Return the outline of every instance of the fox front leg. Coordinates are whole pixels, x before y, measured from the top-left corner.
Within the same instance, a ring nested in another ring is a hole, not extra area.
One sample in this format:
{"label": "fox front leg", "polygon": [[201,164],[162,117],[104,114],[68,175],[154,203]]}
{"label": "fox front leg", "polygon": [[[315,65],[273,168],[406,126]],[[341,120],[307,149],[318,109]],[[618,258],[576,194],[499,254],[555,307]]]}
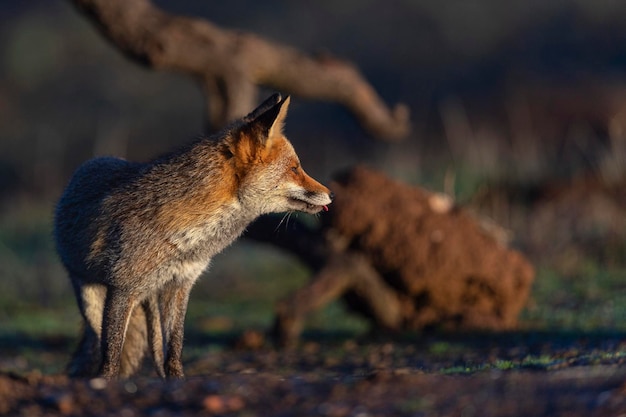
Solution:
{"label": "fox front leg", "polygon": [[102,330],[102,337],[101,337],[103,360],[100,372],[101,376],[109,379],[118,377],[120,373],[122,351],[126,332],[133,307],[133,298],[129,296],[127,292],[118,288],[108,287],[103,315]]}
{"label": "fox front leg", "polygon": [[165,286],[160,292],[159,303],[162,313],[164,327],[166,351],[165,366],[165,373],[168,378],[183,378],[184,376],[182,361],[182,355],[184,332],[184,322],[192,283],[185,283],[181,285],[181,282],[172,281]]}

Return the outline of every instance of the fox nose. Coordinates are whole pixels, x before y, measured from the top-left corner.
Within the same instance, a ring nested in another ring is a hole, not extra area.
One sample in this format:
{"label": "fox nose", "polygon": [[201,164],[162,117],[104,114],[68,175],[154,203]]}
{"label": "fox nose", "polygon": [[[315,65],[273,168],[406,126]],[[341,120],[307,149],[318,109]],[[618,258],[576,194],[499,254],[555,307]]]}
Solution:
{"label": "fox nose", "polygon": [[329,194],[329,198],[332,200],[330,201],[334,200],[335,196],[335,193],[331,191]]}

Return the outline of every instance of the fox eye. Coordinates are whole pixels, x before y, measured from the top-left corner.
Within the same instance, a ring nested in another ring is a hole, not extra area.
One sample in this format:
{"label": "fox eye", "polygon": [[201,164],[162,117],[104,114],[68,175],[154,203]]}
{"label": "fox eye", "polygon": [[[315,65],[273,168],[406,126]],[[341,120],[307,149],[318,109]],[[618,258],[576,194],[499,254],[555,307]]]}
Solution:
{"label": "fox eye", "polygon": [[298,172],[298,168],[300,167],[296,166],[293,166],[291,169],[293,173],[297,174]]}

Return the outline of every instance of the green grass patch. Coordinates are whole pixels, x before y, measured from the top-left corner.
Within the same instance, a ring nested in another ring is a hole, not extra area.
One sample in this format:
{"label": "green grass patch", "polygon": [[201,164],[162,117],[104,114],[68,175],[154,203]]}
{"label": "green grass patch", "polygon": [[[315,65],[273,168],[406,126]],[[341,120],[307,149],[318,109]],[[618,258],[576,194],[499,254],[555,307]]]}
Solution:
{"label": "green grass patch", "polygon": [[19,334],[28,335],[32,337],[51,337],[55,336],[64,337],[76,337],[81,321],[80,315],[77,308],[74,304],[74,300],[68,300],[68,304],[66,308],[53,308],[55,309],[22,306],[22,308],[16,309],[9,314],[1,315],[2,319],[3,325],[0,329],[0,337],[6,337],[12,335]]}
{"label": "green grass patch", "polygon": [[626,267],[603,268],[602,266],[588,261],[582,269],[573,274],[567,275],[559,275],[554,269],[544,266],[537,268],[537,275],[534,286],[529,307],[522,315],[522,322],[524,327],[535,328],[547,328],[570,329],[584,331],[599,329],[605,329],[626,330]]}

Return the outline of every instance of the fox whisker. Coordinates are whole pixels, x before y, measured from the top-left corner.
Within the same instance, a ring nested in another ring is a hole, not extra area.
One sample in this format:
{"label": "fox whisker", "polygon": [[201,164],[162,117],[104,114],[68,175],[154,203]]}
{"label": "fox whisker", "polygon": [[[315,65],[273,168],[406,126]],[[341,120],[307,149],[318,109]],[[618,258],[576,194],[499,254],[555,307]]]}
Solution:
{"label": "fox whisker", "polygon": [[274,230],[274,233],[278,232],[279,229],[284,222],[285,224],[285,229],[287,229],[289,218],[291,216],[292,212],[289,212],[285,213],[278,224]]}

